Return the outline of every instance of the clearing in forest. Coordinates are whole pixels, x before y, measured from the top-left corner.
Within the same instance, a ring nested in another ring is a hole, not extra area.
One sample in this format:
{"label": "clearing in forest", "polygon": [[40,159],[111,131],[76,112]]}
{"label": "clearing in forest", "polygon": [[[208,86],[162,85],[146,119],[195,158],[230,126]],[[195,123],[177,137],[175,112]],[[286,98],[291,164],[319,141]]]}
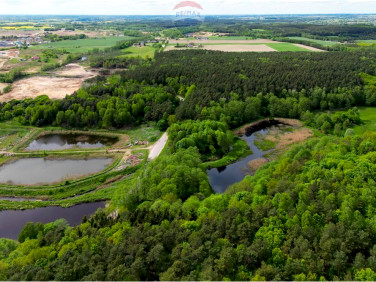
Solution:
{"label": "clearing in forest", "polygon": [[12,84],[12,90],[9,92],[0,96],[0,102],[6,102],[15,99],[19,100],[29,98],[34,98],[41,95],[46,95],[53,99],[61,99],[68,95],[72,94],[79,89],[84,81],[95,76],[94,72],[84,70],[81,66],[74,64],[65,66],[62,70],[52,73],[55,76],[35,76],[19,80]]}

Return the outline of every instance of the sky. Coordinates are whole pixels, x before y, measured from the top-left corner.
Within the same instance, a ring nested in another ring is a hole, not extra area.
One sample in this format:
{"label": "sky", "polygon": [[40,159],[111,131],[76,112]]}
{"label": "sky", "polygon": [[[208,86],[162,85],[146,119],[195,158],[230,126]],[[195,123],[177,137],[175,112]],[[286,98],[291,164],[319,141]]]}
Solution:
{"label": "sky", "polygon": [[[0,14],[4,15],[8,14],[59,15],[172,15],[174,6],[181,1],[177,0],[0,0]],[[376,0],[200,0],[195,1],[202,6],[206,15],[235,14],[248,14],[252,15],[267,14],[327,14],[350,13],[376,13]]]}

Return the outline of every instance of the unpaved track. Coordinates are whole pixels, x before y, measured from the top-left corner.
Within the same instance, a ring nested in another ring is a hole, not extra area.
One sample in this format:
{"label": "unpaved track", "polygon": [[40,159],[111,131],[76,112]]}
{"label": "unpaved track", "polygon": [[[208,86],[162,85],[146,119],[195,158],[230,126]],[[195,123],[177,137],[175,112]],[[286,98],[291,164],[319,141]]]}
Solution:
{"label": "unpaved track", "polygon": [[168,140],[168,135],[166,131],[162,136],[153,146],[149,147],[150,152],[148,160],[153,160],[155,159],[160,155],[166,144]]}

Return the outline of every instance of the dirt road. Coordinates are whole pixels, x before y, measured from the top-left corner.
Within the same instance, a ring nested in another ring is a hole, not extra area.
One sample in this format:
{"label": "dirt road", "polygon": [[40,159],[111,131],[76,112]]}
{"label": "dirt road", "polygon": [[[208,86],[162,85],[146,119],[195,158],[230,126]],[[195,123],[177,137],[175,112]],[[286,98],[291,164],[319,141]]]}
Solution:
{"label": "dirt road", "polygon": [[160,154],[164,148],[168,140],[168,135],[166,131],[162,136],[154,145],[149,148],[150,152],[148,160],[153,160],[157,158]]}

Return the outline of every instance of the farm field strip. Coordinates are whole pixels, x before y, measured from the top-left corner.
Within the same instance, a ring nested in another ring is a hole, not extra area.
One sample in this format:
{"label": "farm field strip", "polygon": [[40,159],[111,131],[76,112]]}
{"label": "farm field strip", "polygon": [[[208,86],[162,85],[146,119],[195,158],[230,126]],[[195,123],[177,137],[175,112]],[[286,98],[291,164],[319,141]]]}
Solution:
{"label": "farm field strip", "polygon": [[[300,44],[278,42],[259,44],[261,43],[225,43],[203,43],[203,47],[199,49],[219,51],[232,52],[323,52],[323,50]],[[171,44],[165,48],[165,51],[178,50],[184,50],[189,49],[184,47],[182,48],[176,48]]]}
{"label": "farm field strip", "polygon": [[332,41],[320,40],[314,39],[303,37],[287,37],[290,39],[305,41],[308,41],[319,44],[325,47],[332,46],[339,44],[341,44],[341,43],[336,41]]}

